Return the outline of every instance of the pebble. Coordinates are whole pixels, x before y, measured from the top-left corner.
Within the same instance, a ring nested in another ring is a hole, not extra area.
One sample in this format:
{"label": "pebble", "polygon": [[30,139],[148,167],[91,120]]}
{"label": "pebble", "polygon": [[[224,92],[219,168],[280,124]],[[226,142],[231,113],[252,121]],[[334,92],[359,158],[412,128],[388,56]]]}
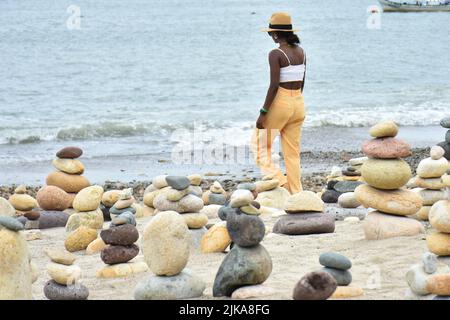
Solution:
{"label": "pebble", "polygon": [[335,229],[335,221],[334,216],[329,214],[323,213],[314,213],[310,214],[293,215],[291,214],[286,215],[282,215],[275,224],[273,228],[274,233],[290,235],[306,235],[310,234],[333,233]]}
{"label": "pebble", "polygon": [[317,271],[315,272],[311,272],[302,277],[296,285],[293,292],[293,300],[326,300],[333,294],[337,287],[336,281],[329,273],[321,271]]}
{"label": "pebble", "polygon": [[450,131],[449,129],[446,133],[445,140],[446,143],[450,143]]}
{"label": "pebble", "polygon": [[278,187],[279,187],[280,184],[278,179],[273,179],[269,180],[258,181],[254,184],[256,185],[256,190],[259,194],[261,192],[268,191],[272,190]]}
{"label": "pebble", "polygon": [[214,219],[219,218],[219,210],[223,207],[219,205],[205,205],[199,212],[199,213],[203,213],[207,215],[208,217],[208,219]]}
{"label": "pebble", "polygon": [[88,227],[94,229],[102,229],[104,221],[103,212],[99,209],[87,212],[77,212],[70,215],[66,225],[66,232],[70,232],[82,226]]}
{"label": "pebble", "polygon": [[408,182],[412,175],[410,166],[403,159],[375,159],[371,158],[365,162],[361,169],[361,173],[364,180],[371,186],[379,189],[388,190],[392,190],[397,189],[403,186]]}
{"label": "pebble", "polygon": [[352,264],[350,260],[346,257],[340,254],[333,252],[328,252],[320,255],[319,259],[319,263],[323,266],[342,270],[347,270],[351,268]]}
{"label": "pebble", "polygon": [[202,237],[200,243],[201,252],[205,253],[224,252],[229,245],[230,245],[232,241],[227,229],[226,222],[220,222],[208,229],[208,230]]}
{"label": "pebble", "polygon": [[252,201],[252,202],[250,205],[241,207],[238,209],[240,213],[244,213],[248,215],[260,215],[259,207],[260,208],[259,203],[258,206],[255,206],[254,203],[258,203],[256,201]]}
{"label": "pebble", "polygon": [[119,210],[125,209],[131,207],[135,202],[135,201],[134,197],[130,197],[129,199],[121,199],[115,202],[113,206],[115,208]]}
{"label": "pebble", "polygon": [[230,199],[230,206],[233,208],[237,208],[248,205],[254,200],[253,195],[250,191],[242,189],[237,189],[239,190],[234,191]]}
{"label": "pebble", "polygon": [[354,192],[346,192],[348,193],[344,193],[339,196],[338,201],[339,206],[343,207],[344,208],[356,208],[360,206],[361,204],[356,198]]}
{"label": "pebble", "polygon": [[76,195],[72,205],[74,209],[80,212],[85,212],[97,210],[100,205],[102,197],[104,191],[101,186],[91,186],[83,189]]}
{"label": "pebble", "polygon": [[116,245],[120,245],[125,246],[134,244],[139,238],[139,233],[136,227],[130,224],[123,224],[125,225],[114,226],[107,229],[101,231],[100,234],[101,239],[107,244]]}
{"label": "pebble", "polygon": [[106,266],[99,270],[95,275],[99,278],[116,278],[127,277],[131,276],[135,274],[142,273],[148,271],[148,267],[146,263],[141,261],[137,262],[130,262]]}
{"label": "pebble", "polygon": [[352,280],[352,276],[350,272],[347,270],[342,270],[331,268],[325,267],[320,270],[326,272],[333,276],[339,286],[346,286],[350,284]]}
{"label": "pebble", "polygon": [[57,152],[56,155],[58,158],[67,159],[75,159],[80,157],[83,153],[82,149],[81,149],[77,147],[70,146],[62,149]]}
{"label": "pebble", "polygon": [[38,224],[38,228],[41,229],[45,229],[61,227],[65,227],[68,221],[69,217],[70,216],[66,213],[61,211],[40,211],[40,216],[38,220],[36,221]]}
{"label": "pebble", "polygon": [[227,229],[230,236],[233,242],[238,245],[242,247],[250,247],[258,245],[264,237],[266,229],[264,224],[262,220],[257,216],[244,214],[240,214],[232,213],[227,216]]}
{"label": "pebble", "polygon": [[344,222],[353,223],[359,223],[360,221],[361,220],[357,217],[346,217],[344,220]]}
{"label": "pebble", "polygon": [[450,233],[450,201],[446,200],[442,200],[435,203],[431,208],[428,216],[431,226],[440,232],[446,233]]}
{"label": "pebble", "polygon": [[234,291],[233,292],[231,296],[232,299],[247,299],[262,298],[266,297],[271,296],[277,293],[273,288],[266,286],[263,284],[259,285],[251,285],[242,287]]}
{"label": "pebble", "polygon": [[237,189],[242,189],[251,191],[255,191],[256,189],[256,184],[251,182],[246,182],[248,183],[241,183],[237,185]]}
{"label": "pebble", "polygon": [[168,185],[174,189],[179,190],[183,190],[189,187],[191,183],[191,182],[187,177],[183,176],[166,176],[166,181]]}
{"label": "pebble", "polygon": [[334,293],[332,294],[331,298],[334,299],[341,299],[358,297],[364,295],[364,292],[362,288],[358,287],[342,286],[338,286]]}
{"label": "pebble", "polygon": [[311,191],[302,191],[297,193],[290,196],[287,201],[284,210],[288,213],[314,212],[322,212],[324,209],[324,203],[317,194]]}
{"label": "pebble", "polygon": [[403,158],[407,157],[411,155],[411,147],[408,143],[403,140],[398,139],[390,137],[388,138],[381,138],[369,140],[364,142],[362,146],[362,150],[364,154],[371,158],[384,159],[390,159]]}
{"label": "pebble", "polygon": [[79,228],[70,233],[67,237],[65,241],[65,248],[70,252],[85,250],[89,244],[97,238],[97,230],[89,228],[84,226],[80,226]]}
{"label": "pebble", "polygon": [[222,194],[211,193],[208,197],[208,203],[211,204],[224,205],[226,202],[226,197]]}
{"label": "pebble", "polygon": [[[445,150],[442,147],[438,146],[432,146],[430,150],[430,158],[433,160],[437,160],[441,159],[444,155],[445,154]],[[448,131],[449,133],[450,131],[450,130]]]}
{"label": "pebble", "polygon": [[425,232],[424,226],[418,221],[411,218],[391,215],[374,211],[369,213],[363,223],[363,228],[366,240],[377,240],[398,237],[415,236]]}
{"label": "pebble", "polygon": [[101,238],[97,238],[97,239],[91,242],[86,249],[86,255],[92,255],[101,252],[106,246],[105,242]]}
{"label": "pebble", "polygon": [[427,252],[423,254],[422,259],[423,267],[424,271],[428,274],[432,274],[436,272],[437,270],[438,260],[436,255],[430,252]]}
{"label": "pebble", "polygon": [[13,194],[8,199],[11,204],[16,210],[21,211],[30,211],[35,208],[39,206],[37,202],[34,198],[29,195],[25,194]]}
{"label": "pebble", "polygon": [[119,215],[112,219],[111,224],[112,226],[116,226],[125,224],[129,224],[135,226],[137,225],[136,218],[134,214],[128,211]]}
{"label": "pebble", "polygon": [[2,197],[0,197],[0,216],[6,216],[15,217],[16,213],[16,211],[14,207],[9,203],[9,201]]}
{"label": "pebble", "polygon": [[58,187],[54,186],[44,186],[37,192],[36,199],[38,203],[40,208],[44,210],[55,211],[63,211],[67,209],[71,206],[72,199],[67,192]]}
{"label": "pebble", "polygon": [[110,216],[112,214],[117,216],[122,214],[125,213],[130,212],[128,213],[136,214],[136,210],[137,211],[134,207],[130,207],[123,209],[115,209],[114,206],[109,209]]}
{"label": "pebble", "polygon": [[22,223],[21,223],[16,219],[12,217],[6,216],[0,216],[0,226],[2,226],[12,231],[19,231],[24,229],[24,227]]}
{"label": "pebble", "polygon": [[29,211],[27,212],[26,212],[22,215],[25,217],[29,220],[38,220],[40,217],[40,212],[38,211]]}
{"label": "pebble", "polygon": [[442,127],[446,128],[450,128],[450,117],[443,117],[445,118],[441,119],[440,124]]}
{"label": "pebble", "polygon": [[102,261],[106,264],[112,265],[114,264],[125,263],[131,260],[139,254],[139,248],[136,244],[132,244],[127,246],[115,245],[107,245],[101,252],[101,257]]}
{"label": "pebble", "polygon": [[355,189],[360,185],[361,185],[365,183],[358,181],[339,181],[334,185],[333,189],[341,193],[354,192]]}
{"label": "pebble", "polygon": [[47,265],[47,271],[50,276],[53,280],[59,284],[64,285],[72,285],[78,282],[81,277],[81,268],[76,265],[71,265],[69,266],[52,262]]}
{"label": "pebble", "polygon": [[44,293],[47,298],[51,300],[87,300],[89,295],[89,291],[87,287],[79,283],[74,285],[68,286],[63,285],[59,284],[52,279],[45,284],[44,289]]}
{"label": "pebble", "polygon": [[376,138],[391,137],[395,137],[398,133],[399,128],[398,127],[395,123],[395,122],[389,120],[387,121],[382,121],[370,128],[369,132],[371,136]]}
{"label": "pebble", "polygon": [[104,206],[109,208],[113,206],[119,199],[121,192],[121,190],[110,190],[105,192],[104,192],[102,196],[102,200],[101,201]]}
{"label": "pebble", "polygon": [[160,189],[161,189],[168,186],[168,184],[166,180],[167,175],[158,175],[160,176],[156,176],[152,181],[152,184],[155,188]]}
{"label": "pebble", "polygon": [[441,178],[442,177],[436,178],[424,178],[416,177],[415,182],[415,186],[422,188],[434,190],[439,190],[445,188],[446,186],[443,182]]}
{"label": "pebble", "polygon": [[448,169],[448,160],[445,158],[441,158],[438,160],[434,160],[431,158],[427,158],[422,160],[419,164],[417,168],[417,175],[422,178],[438,178],[445,174]]}
{"label": "pebble", "polygon": [[352,166],[360,166],[365,163],[364,162],[368,160],[368,157],[360,157],[356,158],[353,158],[349,160],[349,164]]}
{"label": "pebble", "polygon": [[433,253],[439,256],[450,256],[450,234],[437,232],[435,233],[429,234],[426,238],[428,250]]}
{"label": "pebble", "polygon": [[159,193],[155,198],[153,202],[155,208],[161,211],[174,211],[180,213],[186,213],[199,212],[203,208],[204,204],[202,199],[194,195],[189,194],[184,197],[178,202],[174,202],[167,200],[165,193]]}
{"label": "pebble", "polygon": [[53,166],[57,169],[63,172],[70,174],[74,174],[79,175],[83,174],[83,173],[85,169],[83,164],[79,160],[71,159],[63,159],[57,158],[52,161]]}
{"label": "pebble", "polygon": [[322,194],[321,198],[324,203],[337,203],[341,193],[338,192],[334,190],[327,190]]}
{"label": "pebble", "polygon": [[194,186],[200,186],[202,181],[202,178],[200,174],[193,174],[186,177],[190,180],[190,184]]}
{"label": "pebble", "polygon": [[290,197],[290,194],[285,188],[279,187],[272,190],[263,192],[257,194],[257,197],[254,199],[263,206],[272,208],[281,209],[281,211],[285,207],[287,199]]}
{"label": "pebble", "polygon": [[189,229],[199,229],[205,226],[208,222],[208,217],[206,214],[202,213],[183,213],[182,216],[184,219]]}
{"label": "pebble", "polygon": [[412,192],[414,192],[418,194],[422,199],[422,204],[425,206],[431,206],[438,202],[442,200],[447,200],[447,194],[445,190],[431,190],[416,188],[418,189],[413,189]]}
{"label": "pebble", "polygon": [[58,264],[61,264],[69,266],[73,264],[76,258],[75,255],[63,249],[55,248],[50,248],[46,250],[45,251],[46,255],[54,262]]}

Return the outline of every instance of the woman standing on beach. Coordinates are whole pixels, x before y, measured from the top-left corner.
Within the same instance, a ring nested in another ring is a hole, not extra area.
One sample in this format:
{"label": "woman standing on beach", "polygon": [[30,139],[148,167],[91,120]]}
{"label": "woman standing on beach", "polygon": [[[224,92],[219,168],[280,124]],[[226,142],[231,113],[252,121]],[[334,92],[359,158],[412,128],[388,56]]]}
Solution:
{"label": "woman standing on beach", "polygon": [[[304,50],[299,46],[300,42],[292,26],[291,17],[286,13],[276,13],[272,15],[268,29],[262,30],[268,33],[279,47],[269,52],[270,76],[270,84],[263,107],[260,110],[260,114],[256,124],[256,129],[252,141],[252,148],[255,155],[257,164],[265,174],[274,174],[282,186],[286,188],[292,194],[302,191],[300,159],[300,150],[301,130],[305,115],[304,99],[302,94],[305,81],[306,59]],[[271,150],[274,139],[280,134],[281,144],[285,160],[287,177],[282,173],[277,165],[271,160]]]}

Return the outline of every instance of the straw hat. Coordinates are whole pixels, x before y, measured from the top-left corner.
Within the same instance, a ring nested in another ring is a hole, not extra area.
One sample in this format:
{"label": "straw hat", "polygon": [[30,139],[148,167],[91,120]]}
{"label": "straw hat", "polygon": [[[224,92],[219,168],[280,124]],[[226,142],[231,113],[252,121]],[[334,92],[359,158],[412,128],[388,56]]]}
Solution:
{"label": "straw hat", "polygon": [[279,31],[283,32],[294,31],[298,31],[298,29],[293,29],[291,16],[287,13],[283,12],[280,12],[272,14],[271,18],[269,22],[269,28],[264,29],[261,31],[266,32]]}

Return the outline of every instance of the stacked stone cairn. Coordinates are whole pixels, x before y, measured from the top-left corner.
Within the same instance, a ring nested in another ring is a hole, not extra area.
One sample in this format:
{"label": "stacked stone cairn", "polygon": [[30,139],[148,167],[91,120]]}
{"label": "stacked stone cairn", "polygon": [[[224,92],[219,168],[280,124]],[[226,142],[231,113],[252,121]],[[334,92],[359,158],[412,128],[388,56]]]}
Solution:
{"label": "stacked stone cairn", "polygon": [[226,192],[218,181],[214,181],[209,190],[205,191],[202,196],[203,201],[205,205],[209,205],[213,204],[218,205],[223,205],[226,203],[228,196]]}
{"label": "stacked stone cairn", "polygon": [[89,297],[89,292],[88,288],[79,282],[82,274],[81,269],[78,265],[74,265],[75,257],[73,254],[64,250],[54,249],[49,249],[45,252],[51,261],[47,266],[47,272],[51,278],[44,286],[44,295],[50,300],[85,300]]}
{"label": "stacked stone cairn", "polygon": [[446,200],[447,197],[444,184],[441,178],[447,170],[448,166],[448,162],[444,155],[445,151],[439,146],[433,146],[430,151],[430,157],[422,160],[417,167],[417,175],[414,182],[415,186],[420,187],[413,190],[419,193],[423,200],[423,206],[415,216],[419,220],[427,221],[431,207],[439,201]]}
{"label": "stacked stone cairn", "polygon": [[253,195],[251,191],[243,189],[239,189],[234,192],[230,198],[229,207],[221,211],[221,218],[226,220],[226,226],[233,244],[231,249],[222,262],[216,275],[213,286],[213,296],[216,297],[226,296],[231,297],[234,291],[243,286],[262,284],[269,276],[272,270],[272,261],[268,252],[260,243],[264,238],[266,231],[264,223],[259,217],[259,203],[253,200]]}
{"label": "stacked stone cairn", "polygon": [[405,297],[410,300],[427,300],[434,299],[439,300],[443,299],[448,300],[450,299],[450,268],[443,264],[439,264],[436,255],[427,251],[423,256],[423,257],[421,262],[412,266],[406,273],[406,280],[409,287],[406,292]]}
{"label": "stacked stone cairn", "polygon": [[136,300],[188,299],[201,297],[206,286],[204,282],[192,272],[185,268],[188,262],[190,251],[190,234],[184,218],[178,213],[174,211],[164,211],[158,213],[146,226],[143,234],[142,247],[145,261],[150,269],[154,274],[147,279],[141,282],[136,286],[134,296]]}
{"label": "stacked stone cairn", "polygon": [[4,215],[0,214],[0,300],[32,300],[32,290],[31,286],[33,281],[32,276],[32,267],[30,262],[27,243],[23,233],[23,225],[13,217]]}
{"label": "stacked stone cairn", "polygon": [[450,256],[450,169],[441,178],[443,184],[446,188],[446,200],[441,200],[437,202],[430,208],[429,217],[429,221],[431,225],[436,231],[427,235],[427,244],[429,251],[439,256]]}
{"label": "stacked stone cairn", "polygon": [[332,214],[324,213],[324,203],[317,194],[311,191],[303,191],[290,196],[287,201],[284,209],[287,214],[280,216],[273,228],[274,233],[290,235],[302,235],[326,233],[333,233],[335,229],[335,219]]}
{"label": "stacked stone cairn", "polygon": [[[283,210],[286,202],[290,194],[286,189],[280,186],[279,180],[275,178],[275,175],[268,175],[263,177],[261,181],[257,181],[254,185],[255,185],[255,190],[250,190],[255,196],[256,194],[255,200],[263,207],[273,208]],[[250,185],[246,185],[246,188],[250,187]]]}
{"label": "stacked stone cairn", "polygon": [[363,165],[361,169],[362,177],[367,184],[358,186],[355,190],[355,198],[365,207],[377,210],[368,214],[364,221],[363,226],[366,239],[371,240],[390,238],[400,236],[413,236],[424,232],[424,227],[420,222],[407,216],[416,214],[422,206],[422,199],[417,193],[403,188],[412,176],[410,166],[400,158],[410,156],[410,146],[405,142],[395,138],[398,132],[398,126],[393,121],[384,121],[370,128],[370,134],[374,139],[364,142],[363,151],[369,158]]}
{"label": "stacked stone cairn", "polygon": [[110,190],[103,193],[100,208],[101,209],[103,213],[104,221],[111,221],[111,217],[110,210],[119,199],[121,197],[122,191],[123,190]]}
{"label": "stacked stone cairn", "polygon": [[449,170],[450,168],[450,117],[444,117],[440,122],[440,124],[443,128],[448,129],[449,129],[446,133],[445,137],[445,141],[438,143],[438,147],[439,146],[443,148],[445,152],[444,156],[449,162]]}

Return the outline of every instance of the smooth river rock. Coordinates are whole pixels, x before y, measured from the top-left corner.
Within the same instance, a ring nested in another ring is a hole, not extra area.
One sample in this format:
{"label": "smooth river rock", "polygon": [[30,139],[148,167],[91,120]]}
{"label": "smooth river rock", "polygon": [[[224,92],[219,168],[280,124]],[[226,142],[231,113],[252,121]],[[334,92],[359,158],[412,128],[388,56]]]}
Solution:
{"label": "smooth river rock", "polygon": [[333,215],[324,213],[311,213],[307,214],[295,215],[290,214],[286,215],[282,215],[275,224],[273,228],[274,233],[290,235],[306,235],[310,234],[333,233],[335,229],[335,220]]}
{"label": "smooth river rock", "polygon": [[311,272],[302,277],[296,285],[293,292],[293,300],[326,300],[333,294],[337,287],[337,282],[329,273],[321,271],[317,271],[315,272]]}
{"label": "smooth river rock", "polygon": [[403,159],[375,159],[371,158],[365,162],[361,169],[362,178],[371,186],[380,189],[391,190],[397,189],[403,186],[408,182],[412,175],[410,166]]}
{"label": "smooth river rock", "polygon": [[414,236],[425,232],[424,226],[417,220],[410,218],[386,214],[375,211],[369,213],[363,222],[363,227],[366,240],[377,240],[395,237],[399,237]]}

